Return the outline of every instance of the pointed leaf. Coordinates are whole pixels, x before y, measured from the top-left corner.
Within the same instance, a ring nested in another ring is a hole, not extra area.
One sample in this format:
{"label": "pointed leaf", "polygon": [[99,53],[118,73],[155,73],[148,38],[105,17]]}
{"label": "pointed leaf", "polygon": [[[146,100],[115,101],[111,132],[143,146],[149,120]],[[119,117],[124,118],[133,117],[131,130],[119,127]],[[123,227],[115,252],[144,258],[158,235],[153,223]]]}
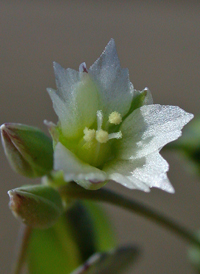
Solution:
{"label": "pointed leaf", "polygon": [[86,260],[94,253],[100,251],[104,251],[114,247],[114,237],[113,232],[103,210],[97,205],[91,202],[78,202],[71,206],[68,210],[56,224],[49,229],[43,230],[35,230],[34,228],[29,247],[28,258],[28,263],[30,274],[52,274],[56,273],[61,274],[68,274]]}
{"label": "pointed leaf", "polygon": [[137,248],[135,247],[129,246],[125,246],[127,247],[123,247],[104,253],[97,253],[92,256],[85,264],[74,271],[70,274],[117,274],[122,273],[124,269],[128,267],[138,256],[139,252]]}
{"label": "pointed leaf", "polygon": [[96,251],[100,252],[109,250],[115,247],[116,245],[116,236],[112,226],[109,221],[109,219],[107,215],[103,209],[96,203],[88,201],[84,201],[84,204],[92,218],[94,225],[94,231],[96,242]]}
{"label": "pointed leaf", "polygon": [[66,216],[70,223],[72,229],[73,236],[79,248],[82,258],[83,262],[87,260],[90,256],[96,252],[96,245],[95,228],[93,219],[88,209],[80,202],[76,202],[72,207],[67,210],[66,215]]}
{"label": "pointed leaf", "polygon": [[72,232],[69,224],[63,215],[56,224],[52,227],[48,229],[44,230],[35,229],[33,230],[29,246],[27,259],[29,271],[30,274],[67,274],[80,265],[81,262],[80,255],[78,248],[73,238]]}

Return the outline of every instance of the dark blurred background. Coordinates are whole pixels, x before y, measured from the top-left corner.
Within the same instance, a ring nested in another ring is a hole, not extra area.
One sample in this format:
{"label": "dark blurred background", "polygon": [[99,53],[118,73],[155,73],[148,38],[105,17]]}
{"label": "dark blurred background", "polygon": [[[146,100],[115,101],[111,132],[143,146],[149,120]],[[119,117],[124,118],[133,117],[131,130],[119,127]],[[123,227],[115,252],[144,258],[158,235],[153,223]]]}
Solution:
{"label": "dark blurred background", "polygon": [[[44,118],[56,122],[57,118],[53,111],[51,102],[46,91],[46,87],[55,87],[52,62],[56,61],[64,67],[78,68],[79,64],[84,61],[90,66],[99,56],[112,36],[115,40],[122,67],[128,67],[130,72],[130,78],[136,89],[142,89],[147,86],[152,92],[155,103],[177,105],[189,112],[196,114],[200,113],[199,106],[200,95],[199,89],[200,55],[200,1],[75,1],[59,1],[0,1],[0,123],[9,122],[18,122],[39,127],[47,132],[43,122]],[[179,273],[186,274],[195,273],[187,260],[187,245],[173,234],[137,216],[114,207],[106,206],[117,232],[119,243],[136,243],[143,248],[143,255],[128,273],[143,274],[141,273],[163,274]],[[114,189],[155,208],[175,219],[193,230],[200,228],[200,211],[199,204],[200,182],[186,172],[185,163],[173,154],[165,153],[165,157],[170,163],[169,177],[176,190],[174,195],[154,189],[148,194],[137,191],[131,191],[114,184],[110,186]],[[1,273],[5,274],[9,273],[11,259],[19,226],[19,222],[13,217],[7,205],[8,201],[7,191],[23,184],[36,183],[16,174],[11,170],[1,147],[0,152],[1,187],[0,196],[1,209],[0,214],[0,265]]]}

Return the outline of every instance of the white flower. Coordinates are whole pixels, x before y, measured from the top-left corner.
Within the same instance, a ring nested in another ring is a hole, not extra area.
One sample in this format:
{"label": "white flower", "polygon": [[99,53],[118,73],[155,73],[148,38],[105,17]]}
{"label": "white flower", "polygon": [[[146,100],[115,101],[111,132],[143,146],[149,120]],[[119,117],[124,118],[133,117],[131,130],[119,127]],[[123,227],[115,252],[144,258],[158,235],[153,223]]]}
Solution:
{"label": "white flower", "polygon": [[128,69],[121,69],[114,42],[112,38],[99,58],[88,70],[85,63],[80,64],[79,71],[64,69],[58,64],[54,63],[57,90],[48,89],[55,111],[59,118],[57,126],[47,122],[54,140],[54,170],[63,170],[65,181],[73,180],[85,188],[97,189],[109,181],[114,181],[131,189],[136,189],[147,191],[153,186],[169,192],[175,192],[168,179],[166,173],[169,168],[168,164],[159,153],[163,146],[181,136],[181,130],[194,116],[175,106],[164,106],[153,104],[151,94],[147,88],[140,92],[135,90],[129,79]]}

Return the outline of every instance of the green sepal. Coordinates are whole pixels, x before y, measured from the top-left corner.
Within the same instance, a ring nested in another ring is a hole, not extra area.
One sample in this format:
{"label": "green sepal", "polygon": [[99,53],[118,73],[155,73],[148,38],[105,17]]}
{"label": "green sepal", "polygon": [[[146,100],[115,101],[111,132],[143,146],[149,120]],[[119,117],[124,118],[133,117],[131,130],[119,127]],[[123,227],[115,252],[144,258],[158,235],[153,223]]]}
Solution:
{"label": "green sepal", "polygon": [[90,257],[88,261],[85,262],[85,264],[74,271],[70,274],[118,274],[124,272],[129,265],[134,262],[137,258],[139,254],[139,249],[133,246],[125,246],[108,252],[101,253],[97,253]]}
{"label": "green sepal", "polygon": [[43,228],[47,228],[53,225],[57,220],[63,212],[64,210],[62,202],[60,195],[57,190],[51,187],[42,185],[37,185],[33,186],[25,186],[7,191],[10,197],[10,201],[9,205],[14,215],[18,218],[22,220],[22,222],[32,227]]}
{"label": "green sepal", "polygon": [[151,99],[151,94],[149,90],[148,89],[147,87],[146,89],[145,89],[141,91],[135,91],[135,94],[132,100],[131,105],[128,112],[123,118],[123,120],[127,118],[135,109],[139,108],[145,104],[147,104],[146,99],[147,101],[150,97]]}
{"label": "green sepal", "polygon": [[62,187],[63,186],[69,183],[64,180],[64,174],[62,170],[60,171],[53,171],[48,174],[48,175],[43,177],[41,181],[42,183],[42,184],[50,186],[54,188]]}
{"label": "green sepal", "polygon": [[33,178],[42,176],[50,172],[53,168],[53,148],[51,139],[47,136],[41,131],[37,128],[29,126],[16,123],[6,123],[1,126],[1,131],[2,141],[5,153],[10,164],[14,171],[24,176]]}

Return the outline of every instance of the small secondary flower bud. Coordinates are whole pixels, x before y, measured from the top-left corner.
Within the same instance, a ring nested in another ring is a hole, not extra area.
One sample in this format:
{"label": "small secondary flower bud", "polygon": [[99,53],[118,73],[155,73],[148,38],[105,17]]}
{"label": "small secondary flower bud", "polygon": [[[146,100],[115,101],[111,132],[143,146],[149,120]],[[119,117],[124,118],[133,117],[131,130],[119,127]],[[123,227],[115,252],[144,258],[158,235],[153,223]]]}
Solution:
{"label": "small secondary flower bud", "polygon": [[50,138],[37,128],[15,123],[6,123],[1,126],[1,133],[2,141],[5,153],[10,164],[14,171],[25,176],[30,177],[40,177],[46,174],[53,169],[53,151],[52,142]]}
{"label": "small secondary flower bud", "polygon": [[15,217],[22,220],[22,222],[30,226],[37,228],[47,228],[53,225],[61,214],[63,213],[63,207],[61,198],[58,192],[53,188],[48,186],[38,185],[33,186],[25,186],[8,191],[8,193],[10,200],[9,206],[13,213]]}

